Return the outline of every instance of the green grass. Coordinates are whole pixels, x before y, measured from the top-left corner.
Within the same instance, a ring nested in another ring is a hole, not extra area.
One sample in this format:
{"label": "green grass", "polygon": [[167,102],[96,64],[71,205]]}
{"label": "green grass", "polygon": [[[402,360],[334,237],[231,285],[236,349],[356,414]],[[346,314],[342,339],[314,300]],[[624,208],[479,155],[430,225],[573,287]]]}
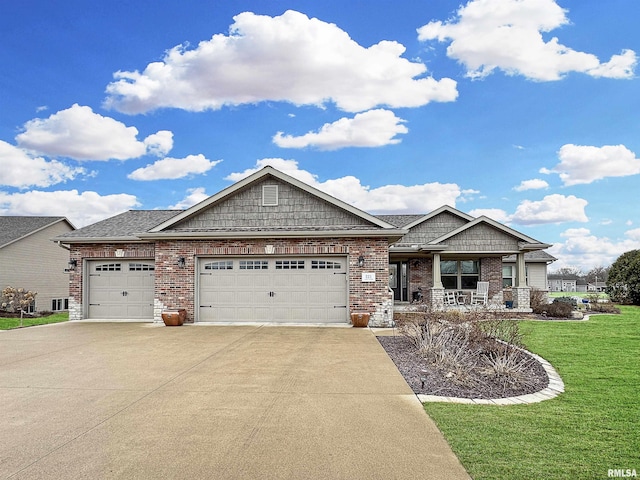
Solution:
{"label": "green grass", "polygon": [[621,307],[622,315],[592,316],[588,322],[522,322],[527,348],[549,361],[559,373],[565,384],[565,393],[554,399],[535,404],[501,407],[427,403],[424,408],[435,421],[470,474],[475,479],[608,479],[608,469],[635,469],[640,475],[640,307]]}
{"label": "green grass", "polygon": [[[33,318],[29,317],[24,317],[21,324],[25,327],[29,326],[42,325],[61,322],[68,321],[68,312],[61,312],[46,316]],[[20,327],[21,323],[21,318],[8,318],[0,317],[0,330],[6,330]]]}

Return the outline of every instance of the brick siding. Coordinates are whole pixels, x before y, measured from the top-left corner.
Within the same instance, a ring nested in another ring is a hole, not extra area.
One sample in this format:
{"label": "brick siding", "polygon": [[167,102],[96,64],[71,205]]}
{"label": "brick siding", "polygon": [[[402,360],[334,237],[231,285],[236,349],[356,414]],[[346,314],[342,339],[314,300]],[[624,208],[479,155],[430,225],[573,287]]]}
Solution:
{"label": "brick siding", "polygon": [[[83,260],[102,259],[155,259],[154,318],[157,322],[162,309],[183,308],[187,309],[187,322],[193,322],[195,311],[195,278],[197,258],[211,256],[293,256],[316,255],[339,255],[347,257],[349,282],[348,297],[348,312],[364,312],[372,314],[372,325],[381,325],[389,323],[392,314],[389,310],[392,299],[388,289],[388,243],[386,239],[374,238],[327,238],[321,239],[263,239],[241,240],[183,240],[159,241],[155,243],[107,244],[71,244],[71,258],[78,261],[78,269],[70,274],[70,303],[74,305],[71,320],[80,320],[83,315]],[[362,282],[362,272],[375,273],[375,282]],[[273,254],[266,255],[266,245],[274,246]],[[179,257],[186,259],[184,269],[178,266]],[[364,267],[358,267],[359,256],[364,257]],[[116,250],[121,250],[121,257],[116,257]]]}

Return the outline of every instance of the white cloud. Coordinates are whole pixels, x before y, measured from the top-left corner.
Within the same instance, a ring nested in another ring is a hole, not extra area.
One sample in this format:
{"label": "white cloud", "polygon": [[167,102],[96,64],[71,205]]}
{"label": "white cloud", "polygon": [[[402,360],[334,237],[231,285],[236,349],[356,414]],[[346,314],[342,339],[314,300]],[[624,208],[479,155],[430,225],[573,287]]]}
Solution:
{"label": "white cloud", "polygon": [[54,160],[48,161],[43,158],[29,155],[28,153],[19,148],[0,140],[0,175],[0,185],[4,185],[19,188],[26,188],[32,186],[44,187],[74,179],[77,175],[82,175],[86,173],[83,168],[78,168],[70,167],[58,161]]}
{"label": "white cloud", "polygon": [[170,131],[162,130],[145,138],[143,142],[145,144],[148,154],[154,155],[160,157],[169,153],[173,147],[173,133]]}
{"label": "white cloud", "polygon": [[588,184],[607,177],[618,177],[635,175],[640,173],[640,161],[635,154],[623,145],[606,145],[601,147],[567,144],[562,146],[558,154],[560,161],[551,171],[559,174],[560,178],[566,186],[581,184]]}
{"label": "white cloud", "polygon": [[426,66],[401,57],[405,50],[404,46],[394,41],[383,41],[366,48],[353,41],[346,32],[335,25],[290,10],[276,18],[247,12],[235,16],[229,35],[217,34],[207,41],[200,42],[195,50],[180,45],[168,51],[162,61],[148,64],[144,71],[119,71],[114,74],[115,81],[107,86],[106,106],[127,113],[140,113],[164,107],[171,107],[194,111],[220,108],[225,105],[237,105],[270,101],[284,101],[299,105],[322,105],[333,101],[343,111],[358,112],[384,105],[391,107],[418,107],[433,101],[448,102],[457,99],[456,81],[448,78],[436,80],[426,75]]}
{"label": "white cloud", "polygon": [[283,135],[283,132],[278,132],[273,139],[274,143],[280,147],[287,148],[295,148],[316,147],[322,150],[335,150],[347,147],[377,147],[398,143],[402,140],[394,137],[399,134],[406,134],[409,130],[402,124],[404,120],[395,116],[392,111],[381,109],[377,109],[354,115],[353,119],[342,118],[332,123],[327,123],[317,132],[310,132],[301,136]]}
{"label": "white cloud", "polygon": [[543,81],[557,80],[569,72],[580,72],[596,77],[631,78],[637,61],[636,53],[631,50],[623,50],[620,55],[613,55],[608,62],[602,64],[594,54],[576,51],[560,43],[557,37],[545,42],[542,34],[570,24],[565,11],[553,0],[473,0],[458,9],[456,18],[448,21],[433,21],[418,29],[419,40],[451,41],[446,51],[448,56],[462,63],[467,68],[467,76],[474,78],[483,78],[499,68],[509,75],[522,75],[532,80]]}
{"label": "white cloud", "polygon": [[80,193],[76,190],[47,192],[41,191],[32,191],[10,194],[0,191],[0,215],[62,216],[66,217],[78,228],[118,214],[140,205],[134,195],[124,194],[101,195],[92,191],[87,191]]}
{"label": "white cloud", "polygon": [[474,217],[484,216],[483,215],[501,223],[509,223],[511,220],[511,216],[505,211],[501,209],[494,208],[492,209],[475,209],[467,213]]}
{"label": "white cloud", "polygon": [[141,181],[147,181],[165,179],[174,179],[183,178],[192,175],[205,173],[222,161],[221,160],[213,161],[207,159],[201,154],[196,155],[189,155],[182,159],[168,157],[157,161],[144,167],[137,169],[128,175],[128,178]]}
{"label": "white cloud", "polygon": [[115,119],[95,113],[90,107],[74,104],[71,108],[57,112],[45,119],[34,119],[25,123],[23,132],[15,137],[20,147],[38,152],[45,155],[66,157],[81,161],[88,160],[107,160],[111,159],[124,160],[139,157],[146,154],[148,149],[154,154],[168,152],[172,145],[172,133],[167,131],[160,131],[150,136],[144,141],[137,141],[138,130],[134,127],[128,127]]}
{"label": "white cloud", "polygon": [[549,187],[549,185],[546,181],[539,179],[532,179],[528,180],[524,180],[518,186],[514,187],[514,190],[519,191],[523,191],[539,189],[545,189]]}
{"label": "white cloud", "polygon": [[427,213],[446,204],[454,206],[461,193],[460,186],[452,184],[431,183],[411,186],[397,185],[387,185],[376,188],[362,185],[357,177],[349,176],[319,182],[316,175],[304,170],[300,170],[296,161],[276,158],[259,160],[256,164],[256,168],[248,169],[243,172],[234,173],[226,177],[227,180],[236,182],[269,165],[291,176],[362,210],[372,213]]}
{"label": "white cloud", "polygon": [[640,229],[630,230],[625,233],[626,238],[612,239],[605,237],[598,237],[592,234],[589,229],[583,228],[567,229],[561,235],[565,240],[555,244],[547,251],[559,260],[553,264],[555,269],[567,266],[577,266],[586,272],[597,266],[609,266],[624,252],[635,249],[640,249]]}
{"label": "white cloud", "polygon": [[572,222],[587,222],[588,220],[585,211],[588,201],[571,195],[567,196],[556,194],[546,196],[540,201],[532,201],[526,200],[520,203],[511,218],[514,223],[525,225]]}
{"label": "white cloud", "polygon": [[198,187],[196,188],[188,189],[187,191],[188,195],[186,197],[176,204],[168,207],[168,209],[186,209],[210,197],[206,192],[204,187]]}

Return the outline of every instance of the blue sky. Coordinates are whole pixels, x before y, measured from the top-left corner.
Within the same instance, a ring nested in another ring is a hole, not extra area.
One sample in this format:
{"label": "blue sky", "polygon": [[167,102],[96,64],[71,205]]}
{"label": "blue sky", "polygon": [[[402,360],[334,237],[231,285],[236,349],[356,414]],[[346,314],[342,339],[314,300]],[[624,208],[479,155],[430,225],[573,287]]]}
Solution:
{"label": "blue sky", "polygon": [[445,203],[475,216],[484,214],[554,247],[548,251],[559,259],[551,269],[572,265],[583,270],[611,264],[623,251],[640,248],[640,220],[637,191],[640,186],[640,84],[637,61],[640,44],[637,0],[593,0],[349,1],[108,1],[23,1],[0,4],[0,215],[65,215],[79,228],[129,209],[186,208],[268,164],[371,213],[427,213]]}

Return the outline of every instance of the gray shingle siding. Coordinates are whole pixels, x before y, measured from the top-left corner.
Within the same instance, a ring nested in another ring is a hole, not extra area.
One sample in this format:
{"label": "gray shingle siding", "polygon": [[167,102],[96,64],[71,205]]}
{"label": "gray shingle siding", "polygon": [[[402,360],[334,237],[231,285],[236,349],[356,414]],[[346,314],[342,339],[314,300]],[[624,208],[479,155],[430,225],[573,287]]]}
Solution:
{"label": "gray shingle siding", "polygon": [[[186,219],[167,231],[185,232],[202,231],[291,230],[338,228],[351,229],[361,227],[372,227],[371,223],[351,213],[341,209],[307,193],[292,185],[270,178],[263,182],[259,182],[210,207],[196,216]],[[269,185],[278,184],[278,206],[262,206],[262,188],[265,184]]]}
{"label": "gray shingle siding", "polygon": [[428,219],[412,228],[410,232],[403,237],[398,243],[398,245],[425,244],[450,232],[468,223],[468,221],[448,212],[444,212],[440,214]]}
{"label": "gray shingle siding", "polygon": [[460,233],[446,240],[446,244],[452,249],[460,251],[477,251],[480,249],[485,252],[519,250],[518,239],[489,226],[485,225],[476,225],[475,227]]}

